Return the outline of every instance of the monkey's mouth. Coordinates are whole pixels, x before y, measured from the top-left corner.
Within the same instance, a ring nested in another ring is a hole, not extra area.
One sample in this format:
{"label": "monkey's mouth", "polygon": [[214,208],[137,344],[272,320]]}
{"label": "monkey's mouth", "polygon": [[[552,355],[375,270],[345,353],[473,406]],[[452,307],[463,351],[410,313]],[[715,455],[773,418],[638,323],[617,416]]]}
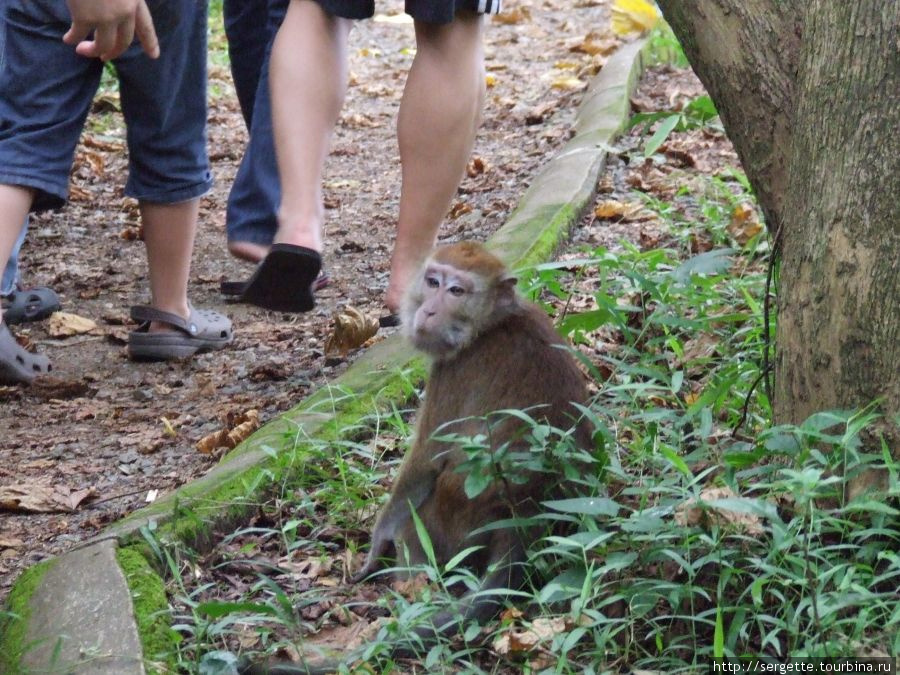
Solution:
{"label": "monkey's mouth", "polygon": [[440,331],[433,331],[424,326],[417,326],[411,338],[413,345],[422,351],[434,356],[446,357],[451,355],[457,351],[463,343],[464,337],[463,331],[457,327],[453,327]]}

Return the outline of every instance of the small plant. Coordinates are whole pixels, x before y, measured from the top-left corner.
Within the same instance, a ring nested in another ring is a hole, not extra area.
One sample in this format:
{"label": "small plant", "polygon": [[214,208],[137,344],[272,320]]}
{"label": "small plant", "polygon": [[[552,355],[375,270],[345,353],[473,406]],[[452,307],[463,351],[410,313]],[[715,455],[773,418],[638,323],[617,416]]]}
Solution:
{"label": "small plant", "polygon": [[673,131],[685,131],[717,125],[718,113],[712,100],[709,96],[704,94],[693,99],[680,110],[676,111],[665,111],[645,113],[639,113],[633,116],[629,123],[629,128],[642,125],[645,134],[654,124],[659,123],[644,145],[644,157],[649,157],[655,154]]}

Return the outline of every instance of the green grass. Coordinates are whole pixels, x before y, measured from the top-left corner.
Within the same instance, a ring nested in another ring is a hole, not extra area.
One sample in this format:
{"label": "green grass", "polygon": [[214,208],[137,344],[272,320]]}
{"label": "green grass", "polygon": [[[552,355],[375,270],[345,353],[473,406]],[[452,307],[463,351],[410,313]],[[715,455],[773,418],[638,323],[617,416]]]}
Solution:
{"label": "green grass", "polygon": [[[753,200],[745,176],[734,173],[686,181],[671,202],[640,196],[667,229],[660,247],[644,250],[630,244],[582,250],[578,260],[538,265],[520,273],[526,292],[553,314],[595,381],[597,391],[585,413],[598,431],[592,458],[576,453],[565,434],[535,425],[530,453],[486,464],[476,439],[460,439],[470,450],[468,490],[476,493],[495,472],[514,474],[520,460],[576,485],[582,497],[548,503],[540,519],[549,529],[529,550],[530,586],[512,596],[518,609],[483,627],[465,626],[461,635],[422,649],[422,668],[463,672],[595,673],[640,670],[671,673],[703,671],[714,656],[840,656],[900,653],[900,526],[898,466],[877,436],[878,410],[825,411],[796,426],[775,426],[763,379],[763,355],[769,347],[762,307],[770,248],[764,232],[740,244],[728,228],[735,206]],[[182,638],[172,655],[182,673],[232,673],[239,652],[258,657],[301,644],[303,635],[383,614],[384,621],[356,655],[384,673],[392,666],[389,647],[440,608],[453,605],[453,591],[477,586],[462,559],[420,568],[427,583],[411,594],[380,585],[372,598],[342,583],[343,562],[363,547],[411,436],[411,408],[385,410],[359,400],[351,424],[300,444],[286,437],[277,454],[294,465],[244,528],[219,534],[221,542],[211,554],[160,543],[154,531],[144,531],[146,545],[167,575],[173,627]],[[847,484],[873,468],[887,477],[887,493],[849,496]],[[672,130],[712,124],[712,112],[703,101],[668,123]],[[656,38],[660,50],[672,48],[663,33]],[[700,239],[705,253],[691,254]],[[303,576],[311,565],[324,571]]]}
{"label": "green grass", "polygon": [[[587,413],[598,431],[595,469],[586,473],[563,437],[536,428],[534,452],[553,455],[559,476],[578,476],[581,492],[592,497],[548,504],[544,520],[566,526],[537,541],[529,553],[534,583],[516,602],[522,611],[482,629],[470,626],[460,639],[442,641],[421,653],[425,669],[455,662],[458,672],[603,672],[623,666],[662,672],[694,672],[714,657],[752,654],[828,656],[896,652],[900,649],[900,554],[897,467],[887,451],[862,442],[878,417],[874,411],[823,413],[796,427],[773,427],[769,402],[759,381],[765,343],[761,304],[769,249],[763,238],[737,246],[725,228],[734,203],[748,198],[740,181],[712,180],[691,197],[701,226],[720,248],[689,258],[674,226],[674,247],[642,251],[630,245],[583,251],[582,260],[536,266],[530,273],[530,294],[556,313],[561,330],[574,341],[600,387]],[[345,547],[352,553],[360,547],[361,528],[370,527],[410,435],[410,410],[364,414],[348,440],[312,443],[297,477],[284,485],[251,526],[227,535],[214,564],[225,570],[251,559],[311,560],[339,566]],[[343,587],[297,585],[279,568],[260,569],[240,600],[219,600],[221,578],[198,587],[179,583],[185,563],[171,564],[178,628],[185,637],[178,656],[185,672],[216,672],[214,665],[236,659],[238,636],[255,631],[260,638],[253,649],[270,652],[362,602]],[[385,670],[391,665],[387,647],[452,599],[449,589],[476,585],[459,559],[448,565],[421,568],[430,583],[411,598],[389,590],[373,603],[391,616],[359,655]],[[872,467],[888,473],[890,498],[845,497],[845,481]],[[534,646],[503,651],[503,639],[537,626],[542,636]],[[576,299],[591,297],[591,310],[568,312]],[[335,605],[323,615],[306,615],[325,598]]]}

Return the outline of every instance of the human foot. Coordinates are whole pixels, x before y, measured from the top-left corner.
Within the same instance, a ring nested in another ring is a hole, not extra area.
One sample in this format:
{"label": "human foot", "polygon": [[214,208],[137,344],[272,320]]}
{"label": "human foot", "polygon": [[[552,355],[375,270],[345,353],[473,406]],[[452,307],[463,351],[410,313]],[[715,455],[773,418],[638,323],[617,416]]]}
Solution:
{"label": "human foot", "polygon": [[258,263],[264,259],[269,250],[269,246],[253,242],[243,241],[232,241],[228,243],[228,251],[234,257],[252,263]]}

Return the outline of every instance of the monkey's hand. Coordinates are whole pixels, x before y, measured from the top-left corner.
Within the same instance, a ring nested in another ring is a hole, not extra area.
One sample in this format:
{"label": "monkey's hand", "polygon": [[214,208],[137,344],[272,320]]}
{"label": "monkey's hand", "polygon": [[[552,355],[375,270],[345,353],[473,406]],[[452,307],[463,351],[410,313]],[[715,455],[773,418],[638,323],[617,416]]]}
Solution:
{"label": "monkey's hand", "polygon": [[363,567],[354,574],[351,578],[351,582],[355,584],[362,581],[374,572],[380,567],[380,560],[388,551],[392,544],[392,540],[384,534],[383,529],[377,526],[372,537],[371,547]]}

